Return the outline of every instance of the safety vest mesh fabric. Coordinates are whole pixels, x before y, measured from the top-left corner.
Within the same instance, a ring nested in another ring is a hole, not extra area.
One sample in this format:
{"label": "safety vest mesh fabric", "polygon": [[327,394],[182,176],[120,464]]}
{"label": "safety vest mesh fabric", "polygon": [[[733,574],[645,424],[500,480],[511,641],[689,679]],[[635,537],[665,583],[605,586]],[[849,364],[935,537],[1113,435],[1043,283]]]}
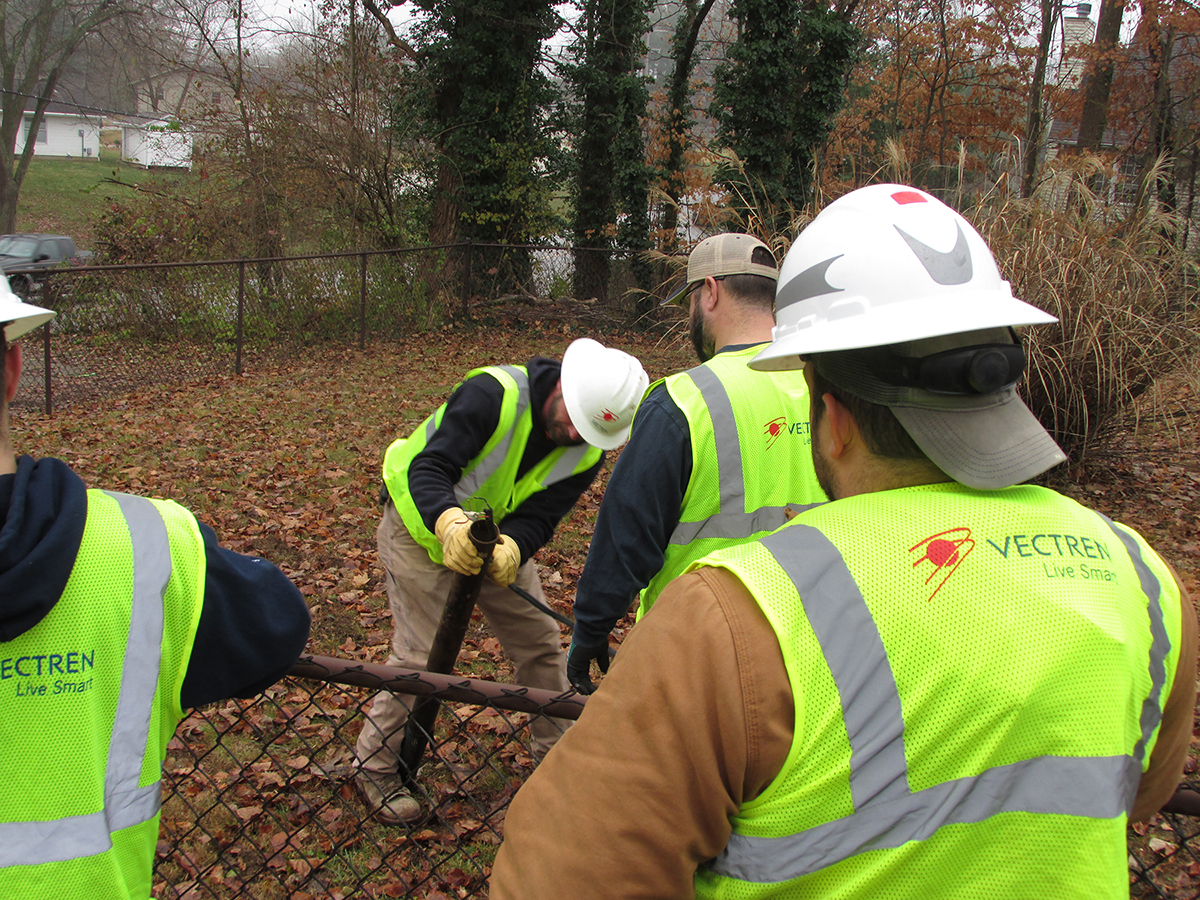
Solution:
{"label": "safety vest mesh fabric", "polygon": [[698,898],[1025,898],[1128,898],[1125,826],[1141,774],[1157,739],[1162,704],[1175,676],[1180,638],[1180,597],[1176,583],[1159,557],[1135,533],[1049,490],[1027,486],[982,493],[952,483],[865,495],[821,506],[762,540],[701,561],[732,570],[756,597],[778,635],[795,702],[795,737],[783,769],[765,791],[739,809],[726,850],[696,874]]}
{"label": "safety vest mesh fabric", "polygon": [[[531,432],[533,420],[528,375],[525,366],[495,366],[472,370],[467,376],[490,375],[500,383],[504,390],[498,424],[482,450],[464,470],[453,491],[462,506],[471,498],[481,501],[491,508],[497,524],[532,495],[560,481],[591,468],[600,458],[602,451],[587,444],[556,448],[517,480],[517,472]],[[407,489],[409,466],[440,427],[446,407],[445,402],[409,436],[393,442],[384,454],[383,480],[406,528],[416,541],[427,550],[433,563],[442,564],[442,550],[437,538],[425,525]]]}
{"label": "safety vest mesh fabric", "polygon": [[684,572],[692,561],[723,548],[767,534],[785,523],[787,506],[797,512],[827,500],[814,475],[808,426],[810,412],[807,386],[801,371],[757,372],[746,365],[763,347],[757,346],[721,353],[702,365],[664,379],[665,388],[688,421],[693,465],[677,525],[665,550],[663,567],[640,594],[639,618],[650,608],[667,583]]}
{"label": "safety vest mesh fabric", "polygon": [[0,785],[0,898],[149,898],[159,816],[161,767],[168,743],[182,714],[178,701],[201,609],[205,571],[203,543],[194,517],[176,503],[90,490],[83,538],[63,595],[46,617],[33,628],[0,648]]}

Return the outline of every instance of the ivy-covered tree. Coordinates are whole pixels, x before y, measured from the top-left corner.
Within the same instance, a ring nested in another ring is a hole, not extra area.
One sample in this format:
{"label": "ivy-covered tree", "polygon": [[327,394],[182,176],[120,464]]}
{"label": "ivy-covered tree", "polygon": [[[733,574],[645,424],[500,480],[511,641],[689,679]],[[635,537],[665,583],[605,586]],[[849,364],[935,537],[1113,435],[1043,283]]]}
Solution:
{"label": "ivy-covered tree", "polygon": [[648,179],[642,123],[649,96],[640,66],[653,0],[585,0],[577,61],[568,72],[580,103],[574,185],[575,215],[574,227],[575,269],[573,289],[576,296],[606,299],[610,272],[609,250],[615,245],[635,253],[634,266],[644,289],[649,287],[647,270],[638,253],[649,248]]}
{"label": "ivy-covered tree", "polygon": [[[556,32],[559,20],[549,0],[422,0],[417,4],[428,16],[421,38],[422,69],[430,89],[428,115],[441,160],[436,181],[430,237],[435,245],[467,240],[475,242],[525,244],[550,231],[550,189],[545,168],[558,152],[542,122],[556,92],[539,65],[543,41]],[[506,288],[521,289],[528,285],[532,266],[528,250],[502,253],[486,249],[473,271],[494,273]]]}
{"label": "ivy-covered tree", "polygon": [[799,6],[791,0],[734,0],[728,14],[739,23],[739,38],[728,50],[726,62],[716,70],[713,104],[721,143],[735,152],[742,165],[723,169],[719,176],[734,196],[732,205],[748,218],[761,218],[759,225],[767,233],[785,227],[791,210],[799,208],[810,199],[815,151],[828,134],[844,99],[847,77],[859,51],[860,30],[850,21],[858,0],[845,0],[826,6],[816,0]]}

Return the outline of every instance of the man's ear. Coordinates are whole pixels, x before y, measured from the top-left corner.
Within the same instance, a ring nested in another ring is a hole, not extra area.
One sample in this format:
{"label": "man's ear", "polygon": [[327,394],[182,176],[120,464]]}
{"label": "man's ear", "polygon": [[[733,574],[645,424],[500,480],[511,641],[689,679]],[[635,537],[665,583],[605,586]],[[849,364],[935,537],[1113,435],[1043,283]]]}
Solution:
{"label": "man's ear", "polygon": [[701,291],[701,302],[704,310],[711,313],[718,303],[720,298],[721,282],[711,276],[705,277],[705,284],[708,289],[707,294]]}
{"label": "man's ear", "polygon": [[20,345],[15,343],[10,345],[4,357],[5,377],[5,402],[10,405],[14,399],[22,367],[22,359]]}
{"label": "man's ear", "polygon": [[835,460],[840,459],[855,442],[858,438],[857,424],[848,408],[830,393],[826,393],[821,397],[825,410],[825,416],[828,422],[826,451],[829,457]]}

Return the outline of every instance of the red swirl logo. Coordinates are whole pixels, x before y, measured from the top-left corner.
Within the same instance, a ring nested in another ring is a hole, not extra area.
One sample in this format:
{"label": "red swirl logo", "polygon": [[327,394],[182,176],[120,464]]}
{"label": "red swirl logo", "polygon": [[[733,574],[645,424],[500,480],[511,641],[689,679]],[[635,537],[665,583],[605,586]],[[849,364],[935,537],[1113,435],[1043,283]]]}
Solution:
{"label": "red swirl logo", "polygon": [[914,569],[927,563],[931,567],[925,581],[926,586],[936,581],[936,585],[927,600],[931,600],[974,548],[976,543],[972,538],[970,529],[966,527],[958,527],[939,532],[926,538],[909,548],[910,553],[921,551],[922,555],[912,564]]}

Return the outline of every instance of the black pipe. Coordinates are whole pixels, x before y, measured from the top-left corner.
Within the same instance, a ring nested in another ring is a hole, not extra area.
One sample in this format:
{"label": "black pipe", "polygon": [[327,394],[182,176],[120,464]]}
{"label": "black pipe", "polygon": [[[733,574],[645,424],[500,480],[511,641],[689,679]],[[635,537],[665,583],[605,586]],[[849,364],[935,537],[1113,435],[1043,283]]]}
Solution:
{"label": "black pipe", "polygon": [[[429,672],[447,674],[452,672],[468,627],[494,547],[500,536],[489,510],[484,516],[473,521],[470,527],[470,537],[483,563],[478,573],[470,576],[458,575],[441,617],[429,654],[426,667]],[[419,768],[427,745],[433,734],[439,703],[436,698],[426,697],[418,701],[407,722],[399,756],[398,772],[409,785]]]}

